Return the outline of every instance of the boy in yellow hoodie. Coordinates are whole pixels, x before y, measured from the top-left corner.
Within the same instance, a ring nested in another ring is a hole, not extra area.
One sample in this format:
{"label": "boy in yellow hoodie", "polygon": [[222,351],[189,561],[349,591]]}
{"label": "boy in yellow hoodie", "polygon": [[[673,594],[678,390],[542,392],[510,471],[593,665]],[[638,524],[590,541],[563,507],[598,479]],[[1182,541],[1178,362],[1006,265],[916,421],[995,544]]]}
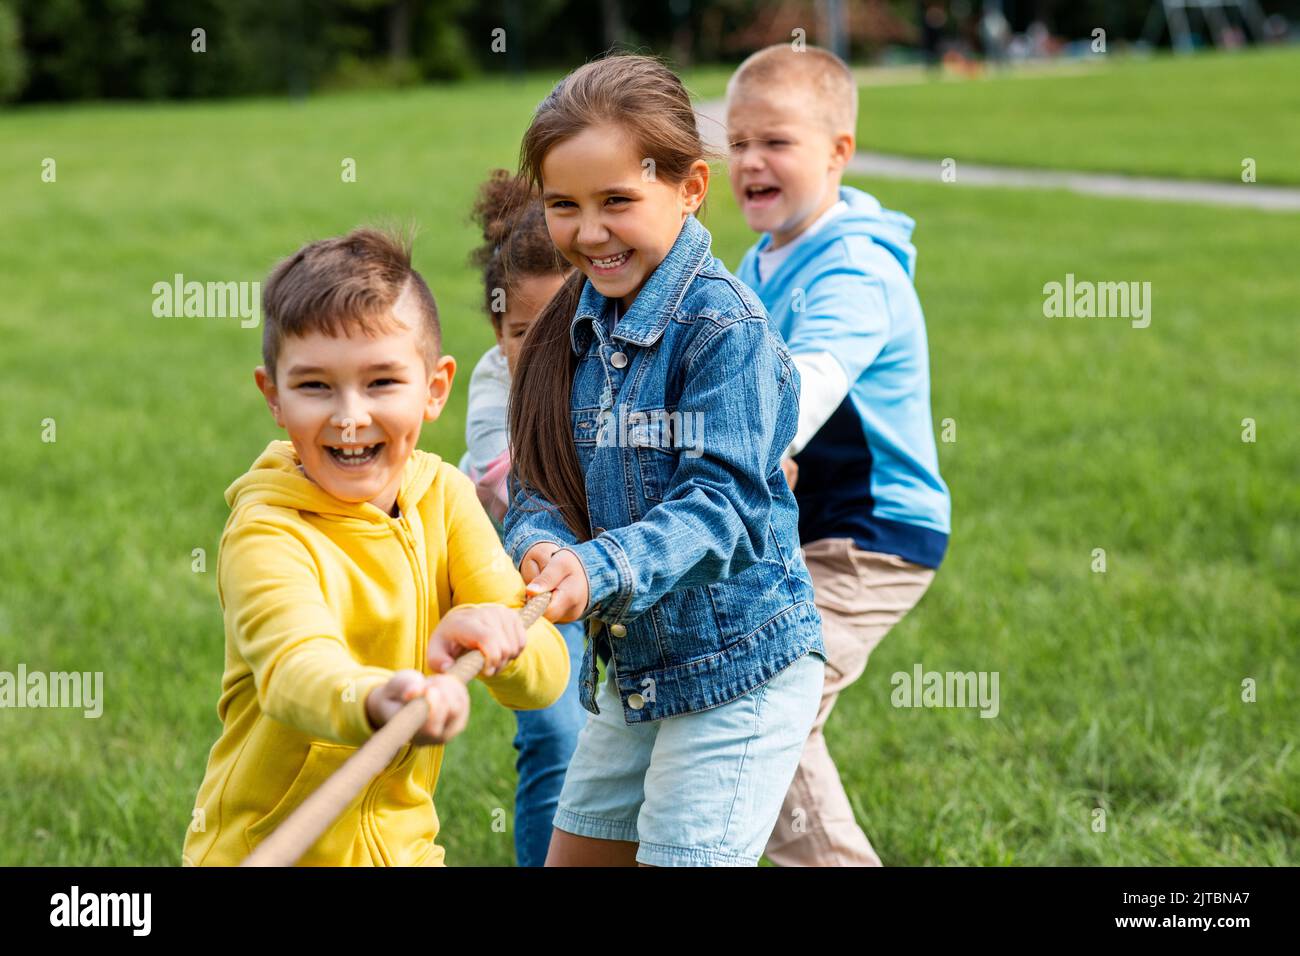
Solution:
{"label": "boy in yellow hoodie", "polygon": [[463,685],[441,672],[470,647],[485,654],[482,678],[495,700],[512,709],[541,709],[560,697],[568,681],[569,653],[554,625],[542,618],[525,633],[515,609],[523,606],[523,581],[504,551],[469,479],[437,456],[416,449],[423,421],[437,420],[449,395],[456,360],[442,354],[436,304],[422,277],[411,267],[409,246],[379,231],[356,230],[344,237],[310,243],[274,269],[264,289],[263,360],[254,377],[287,441],[274,441],[225,494],[231,510],[220,544],[218,582],[226,633],[225,669],[218,711],[224,730],[211,751],[182,856],[187,865],[236,865],[411,697],[426,693],[432,706],[428,723],[301,859],[307,865],[439,865],[444,862],[433,799],[445,742],[465,727],[470,702]]}

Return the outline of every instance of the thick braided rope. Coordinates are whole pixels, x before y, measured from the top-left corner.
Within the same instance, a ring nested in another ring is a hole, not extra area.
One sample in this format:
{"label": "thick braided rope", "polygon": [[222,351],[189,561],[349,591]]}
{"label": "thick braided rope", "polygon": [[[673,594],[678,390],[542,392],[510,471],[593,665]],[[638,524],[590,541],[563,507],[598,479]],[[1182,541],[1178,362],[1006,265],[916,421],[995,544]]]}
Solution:
{"label": "thick braided rope", "polygon": [[[308,796],[276,830],[260,843],[251,855],[243,861],[242,866],[289,866],[294,864],[319,838],[375,776],[385,768],[423,725],[428,718],[428,700],[421,694],[409,701],[354,754],[314,792]],[[468,684],[483,668],[484,658],[478,650],[472,650],[459,657],[447,673]],[[542,615],[550,601],[550,591],[531,597],[519,612],[525,629],[532,626]]]}

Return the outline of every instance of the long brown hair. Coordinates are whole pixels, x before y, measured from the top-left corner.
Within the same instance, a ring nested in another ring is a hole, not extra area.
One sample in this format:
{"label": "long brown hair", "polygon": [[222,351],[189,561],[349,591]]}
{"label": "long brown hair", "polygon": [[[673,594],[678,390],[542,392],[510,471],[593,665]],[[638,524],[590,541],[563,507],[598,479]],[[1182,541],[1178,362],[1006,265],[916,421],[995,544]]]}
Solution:
{"label": "long brown hair", "polygon": [[[562,79],[538,107],[520,146],[520,174],[540,189],[542,162],[551,148],[596,124],[617,124],[628,134],[639,155],[653,160],[656,177],[672,185],[684,182],[694,162],[711,156],[701,140],[689,94],[677,76],[659,60],[643,55],[617,54],[587,63]],[[509,424],[513,477],[551,502],[580,542],[591,537],[584,480],[573,438],[570,409],[572,383],[578,359],[570,346],[569,327],[577,308],[586,276],[576,269],[528,330],[520,352],[510,395]]]}

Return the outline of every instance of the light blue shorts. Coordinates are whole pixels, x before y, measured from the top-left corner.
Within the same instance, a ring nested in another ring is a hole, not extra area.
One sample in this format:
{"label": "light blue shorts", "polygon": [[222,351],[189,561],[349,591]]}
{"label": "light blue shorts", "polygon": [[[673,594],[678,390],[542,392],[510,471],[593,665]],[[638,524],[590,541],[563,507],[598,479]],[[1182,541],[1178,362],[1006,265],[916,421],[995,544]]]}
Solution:
{"label": "light blue shorts", "polygon": [[807,653],[763,685],[731,702],[703,711],[630,726],[623,719],[623,706],[606,678],[595,698],[601,713],[588,716],[569,766],[553,824],[556,828],[585,837],[639,843],[637,862],[658,866],[756,866],[772,832],[819,707],[824,679],[824,662],[816,653]]}

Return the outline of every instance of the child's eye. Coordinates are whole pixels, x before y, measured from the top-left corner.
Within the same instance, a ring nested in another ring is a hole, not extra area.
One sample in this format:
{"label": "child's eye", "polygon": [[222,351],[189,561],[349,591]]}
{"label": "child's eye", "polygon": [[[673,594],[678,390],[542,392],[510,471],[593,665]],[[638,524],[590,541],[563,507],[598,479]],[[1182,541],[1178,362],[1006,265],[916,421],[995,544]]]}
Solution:
{"label": "child's eye", "polygon": [[556,200],[551,204],[550,208],[556,209],[574,205],[571,201],[565,200]]}
{"label": "child's eye", "polygon": [[773,139],[767,141],[767,145],[771,147],[781,147],[789,145],[790,141],[783,139]]}
{"label": "child's eye", "polygon": [[318,381],[308,381],[300,383],[295,387],[299,389],[306,389],[313,390],[319,388],[329,388],[325,383]]}
{"label": "child's eye", "polygon": [[381,387],[389,385],[400,384],[399,380],[388,378],[382,378],[371,383],[372,387],[376,386]]}
{"label": "child's eye", "polygon": [[613,202],[618,201],[624,203],[631,201],[627,197],[617,196],[612,196],[607,199],[607,202]]}

